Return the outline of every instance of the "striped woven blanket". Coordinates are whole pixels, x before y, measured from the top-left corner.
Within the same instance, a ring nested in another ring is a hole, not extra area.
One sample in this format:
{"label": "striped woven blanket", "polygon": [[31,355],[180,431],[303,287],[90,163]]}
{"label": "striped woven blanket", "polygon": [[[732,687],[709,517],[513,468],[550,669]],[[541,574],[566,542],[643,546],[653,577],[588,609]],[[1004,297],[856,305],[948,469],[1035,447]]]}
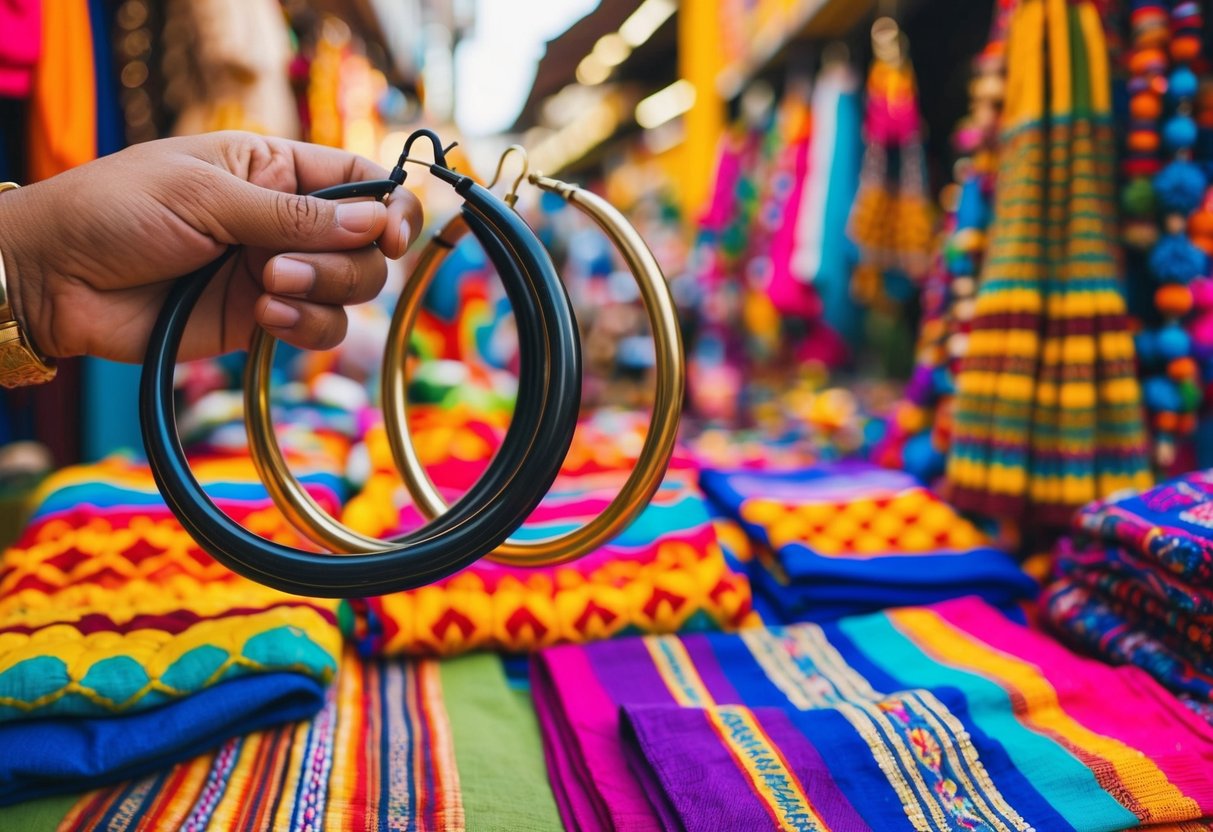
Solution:
{"label": "striped woven blanket", "polygon": [[548,649],[535,662],[533,680],[553,786],[564,822],[569,829],[1010,830],[1118,830],[1149,824],[1175,824],[1177,829],[1213,817],[1213,728],[1184,709],[1148,676],[1134,668],[1113,668],[1075,656],[1042,635],[1023,628],[978,599],[963,599],[928,608],[895,610],[822,625],[804,624],[723,634],[651,637]]}
{"label": "striped woven blanket", "polygon": [[365,662],[350,653],[344,657],[335,683],[322,698],[322,706],[313,719],[232,737],[216,749],[173,767],[161,767],[141,778],[85,793],[34,801],[0,810],[0,829],[39,832],[55,830],[264,830],[268,831],[389,829],[426,831],[559,830],[559,820],[543,768],[538,729],[526,696],[508,688],[500,659],[486,654],[445,661],[389,659]]}

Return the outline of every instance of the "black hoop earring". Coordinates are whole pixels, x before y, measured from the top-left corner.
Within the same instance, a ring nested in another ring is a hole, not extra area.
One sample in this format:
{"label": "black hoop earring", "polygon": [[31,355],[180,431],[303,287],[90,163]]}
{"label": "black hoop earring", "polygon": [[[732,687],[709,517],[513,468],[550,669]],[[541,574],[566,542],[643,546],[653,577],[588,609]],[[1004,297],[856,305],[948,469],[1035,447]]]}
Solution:
{"label": "black hoop earring", "polygon": [[261,539],[230,519],[211,501],[191,471],[177,433],[173,397],[173,371],[188,318],[207,285],[235,250],[231,249],[213,263],[179,280],[169,295],[153,329],[141,380],[140,407],[144,444],[155,481],[175,516],[203,549],[237,573],[285,592],[321,597],[358,597],[414,588],[448,576],[496,549],[526,520],[554,482],[570,446],[580,405],[581,379],[580,341],[570,301],[543,246],[528,226],[500,199],[448,166],[440,140],[431,130],[418,130],[410,136],[390,179],[330,187],[312,195],[328,199],[359,197],[384,198],[405,180],[404,166],[414,141],[422,137],[433,143],[434,159],[428,170],[464,198],[463,215],[499,271],[518,320],[521,360],[517,409],[502,446],[477,484],[440,519],[393,542],[394,548],[372,554],[317,554]]}

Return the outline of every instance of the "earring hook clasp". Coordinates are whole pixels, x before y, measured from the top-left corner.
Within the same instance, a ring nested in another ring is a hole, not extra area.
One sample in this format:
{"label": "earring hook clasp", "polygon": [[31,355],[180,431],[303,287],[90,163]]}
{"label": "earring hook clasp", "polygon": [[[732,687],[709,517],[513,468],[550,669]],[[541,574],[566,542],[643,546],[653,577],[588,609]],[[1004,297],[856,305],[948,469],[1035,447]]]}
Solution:
{"label": "earring hook clasp", "polygon": [[446,159],[446,154],[458,146],[458,142],[452,142],[444,148],[440,137],[432,130],[428,128],[420,128],[411,133],[406,140],[395,167],[389,177],[399,185],[403,183],[405,177],[404,166],[406,162],[421,164],[427,164],[421,161],[410,157],[410,152],[414,143],[419,139],[426,139],[431,143],[433,150],[433,162],[429,165],[453,172]]}
{"label": "earring hook clasp", "polygon": [[529,171],[529,156],[525,148],[518,144],[511,144],[501,155],[491,181],[485,187],[490,189],[497,185],[502,175],[506,160],[512,153],[521,156],[522,168],[505,198],[506,202],[512,207],[516,204],[518,197],[518,189],[526,178]]}

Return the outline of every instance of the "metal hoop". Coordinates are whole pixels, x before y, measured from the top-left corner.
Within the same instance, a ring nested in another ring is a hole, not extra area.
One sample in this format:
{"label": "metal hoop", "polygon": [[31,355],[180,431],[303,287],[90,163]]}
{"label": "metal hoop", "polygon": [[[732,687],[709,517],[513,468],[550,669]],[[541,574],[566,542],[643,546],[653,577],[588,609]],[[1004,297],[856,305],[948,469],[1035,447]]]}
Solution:
{"label": "metal hoop", "polygon": [[[385,196],[405,178],[403,166],[414,139],[424,137],[435,145],[435,160],[429,171],[465,198],[463,216],[501,271],[511,298],[534,332],[524,349],[524,366],[532,398],[542,404],[519,409],[502,449],[482,478],[448,516],[390,544],[375,541],[376,549],[335,549],[362,553],[338,557],[299,550],[257,537],[230,519],[210,500],[191,471],[176,430],[173,402],[173,369],[189,315],[211,279],[235,252],[233,248],[208,266],[176,282],[154,327],[142,375],[140,405],[144,442],[155,480],[173,513],[197,542],[218,560],[247,577],[288,592],[323,597],[357,597],[414,588],[452,574],[496,548],[531,514],[555,479],[572,438],[580,401],[580,344],[569,301],[551,263],[533,232],[499,198],[447,167],[441,144],[432,131],[419,131],[410,137],[391,179],[325,189],[324,197]],[[249,436],[263,435],[277,451],[271,424],[260,423]],[[254,450],[254,459],[264,479],[266,469]],[[269,365],[251,361],[252,372]],[[261,340],[263,352],[270,353],[270,341]],[[298,483],[287,469],[284,481]],[[272,494],[277,480],[265,479]]]}

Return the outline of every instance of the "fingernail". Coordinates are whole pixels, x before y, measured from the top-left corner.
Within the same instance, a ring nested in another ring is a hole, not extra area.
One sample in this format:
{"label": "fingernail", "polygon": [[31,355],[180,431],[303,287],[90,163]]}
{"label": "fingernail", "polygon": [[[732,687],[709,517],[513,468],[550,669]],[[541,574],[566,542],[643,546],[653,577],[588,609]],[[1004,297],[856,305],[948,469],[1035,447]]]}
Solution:
{"label": "fingernail", "polygon": [[263,324],[269,327],[287,329],[297,324],[300,318],[300,312],[290,305],[274,299],[270,299],[264,308],[261,318]]}
{"label": "fingernail", "polygon": [[336,219],[339,226],[344,229],[356,233],[365,233],[372,229],[376,221],[379,211],[384,209],[380,204],[372,202],[353,202],[340,204],[336,211]]}
{"label": "fingernail", "polygon": [[401,239],[403,240],[406,251],[413,241],[411,224],[407,220],[403,220],[400,224]]}
{"label": "fingernail", "polygon": [[314,267],[305,262],[285,257],[275,258],[273,269],[270,290],[277,294],[304,294],[311,290],[316,280],[316,273]]}

